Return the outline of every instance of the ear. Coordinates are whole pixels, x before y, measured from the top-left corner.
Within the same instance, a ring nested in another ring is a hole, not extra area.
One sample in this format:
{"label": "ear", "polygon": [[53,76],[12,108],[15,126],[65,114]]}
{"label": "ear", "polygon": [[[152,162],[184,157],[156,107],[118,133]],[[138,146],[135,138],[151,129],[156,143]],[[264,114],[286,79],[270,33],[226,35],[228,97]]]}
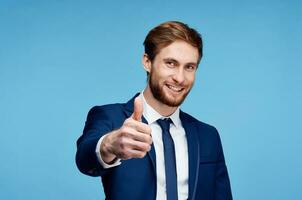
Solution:
{"label": "ear", "polygon": [[150,73],[151,69],[151,60],[150,60],[148,55],[146,54],[144,54],[142,58],[142,63],[145,70],[146,71]]}

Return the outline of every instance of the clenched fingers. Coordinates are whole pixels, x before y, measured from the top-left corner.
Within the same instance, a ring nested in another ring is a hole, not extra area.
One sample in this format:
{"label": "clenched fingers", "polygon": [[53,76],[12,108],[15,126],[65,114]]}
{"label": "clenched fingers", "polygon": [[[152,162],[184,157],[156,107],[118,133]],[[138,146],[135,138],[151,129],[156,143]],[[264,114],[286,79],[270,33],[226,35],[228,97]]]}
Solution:
{"label": "clenched fingers", "polygon": [[149,144],[153,143],[152,142],[152,138],[150,134],[146,134],[138,131],[135,129],[131,127],[123,127],[122,132],[122,136],[126,138],[133,139],[131,140],[143,142]]}
{"label": "clenched fingers", "polygon": [[129,127],[131,127],[138,131],[143,133],[148,134],[150,135],[151,133],[151,129],[149,125],[138,121],[134,120],[130,118],[126,120],[125,125]]}
{"label": "clenched fingers", "polygon": [[150,151],[151,147],[152,146],[148,143],[140,142],[141,141],[136,141],[130,138],[122,138],[120,141],[120,146],[119,144],[120,149],[117,153],[118,157],[122,158],[123,159],[135,158],[139,158],[143,157],[146,153],[146,152]]}

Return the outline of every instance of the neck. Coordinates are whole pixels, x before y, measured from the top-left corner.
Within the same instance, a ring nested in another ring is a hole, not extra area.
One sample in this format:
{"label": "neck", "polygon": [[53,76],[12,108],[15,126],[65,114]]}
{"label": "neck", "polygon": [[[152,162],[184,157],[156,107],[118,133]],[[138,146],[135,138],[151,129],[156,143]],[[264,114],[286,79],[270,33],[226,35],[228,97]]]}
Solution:
{"label": "neck", "polygon": [[156,99],[154,97],[148,84],[145,89],[143,93],[145,99],[148,104],[161,115],[167,117],[173,114],[177,108],[178,107],[172,107],[165,104],[164,104]]}

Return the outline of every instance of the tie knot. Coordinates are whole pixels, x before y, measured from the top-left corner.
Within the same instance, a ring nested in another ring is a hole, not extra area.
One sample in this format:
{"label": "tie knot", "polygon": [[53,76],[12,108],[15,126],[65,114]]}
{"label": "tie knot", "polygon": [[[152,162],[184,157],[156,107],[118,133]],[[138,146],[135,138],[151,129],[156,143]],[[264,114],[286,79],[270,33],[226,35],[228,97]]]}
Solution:
{"label": "tie knot", "polygon": [[171,119],[170,118],[166,118],[164,119],[158,119],[157,122],[161,128],[163,132],[164,131],[168,131],[169,132],[170,127],[170,123],[172,123]]}

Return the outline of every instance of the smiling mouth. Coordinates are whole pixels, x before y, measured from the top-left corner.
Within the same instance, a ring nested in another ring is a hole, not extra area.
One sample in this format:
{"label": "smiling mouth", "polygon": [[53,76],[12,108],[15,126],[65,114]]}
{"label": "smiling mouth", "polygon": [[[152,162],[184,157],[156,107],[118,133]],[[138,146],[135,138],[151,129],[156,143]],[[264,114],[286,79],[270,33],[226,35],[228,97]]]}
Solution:
{"label": "smiling mouth", "polygon": [[184,87],[180,87],[167,84],[166,85],[169,89],[175,93],[179,93],[183,91],[184,89]]}

